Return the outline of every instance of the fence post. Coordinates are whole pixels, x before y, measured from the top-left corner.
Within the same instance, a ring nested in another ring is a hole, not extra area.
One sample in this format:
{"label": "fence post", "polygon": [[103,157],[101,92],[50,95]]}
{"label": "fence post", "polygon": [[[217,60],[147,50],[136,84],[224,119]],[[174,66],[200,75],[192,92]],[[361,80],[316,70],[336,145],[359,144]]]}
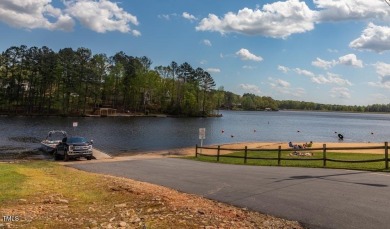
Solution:
{"label": "fence post", "polygon": [[388,153],[388,142],[385,142],[385,167],[387,171],[389,168]]}
{"label": "fence post", "polygon": [[323,167],[326,167],[326,159],[327,161],[326,156],[326,144],[323,144]]}
{"label": "fence post", "polygon": [[218,145],[217,154],[217,162],[219,162],[220,154],[220,145]]}
{"label": "fence post", "polygon": [[278,149],[278,166],[280,166],[281,158],[281,146],[279,146]]}
{"label": "fence post", "polygon": [[245,146],[245,151],[244,162],[246,165],[247,161],[247,146]]}
{"label": "fence post", "polygon": [[196,143],[196,152],[195,156],[197,159],[198,153],[198,145]]}

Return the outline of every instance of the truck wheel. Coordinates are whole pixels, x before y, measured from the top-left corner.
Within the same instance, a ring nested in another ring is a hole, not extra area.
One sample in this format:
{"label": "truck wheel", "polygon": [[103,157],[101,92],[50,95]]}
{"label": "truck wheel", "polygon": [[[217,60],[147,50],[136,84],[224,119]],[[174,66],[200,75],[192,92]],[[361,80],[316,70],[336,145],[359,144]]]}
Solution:
{"label": "truck wheel", "polygon": [[68,161],[69,159],[69,157],[67,151],[65,151],[64,154],[64,161]]}
{"label": "truck wheel", "polygon": [[89,156],[88,155],[87,160],[91,160],[92,158],[93,157]]}
{"label": "truck wheel", "polygon": [[57,160],[59,160],[60,156],[60,154],[59,156],[57,150],[55,150],[54,153],[54,158],[55,162]]}

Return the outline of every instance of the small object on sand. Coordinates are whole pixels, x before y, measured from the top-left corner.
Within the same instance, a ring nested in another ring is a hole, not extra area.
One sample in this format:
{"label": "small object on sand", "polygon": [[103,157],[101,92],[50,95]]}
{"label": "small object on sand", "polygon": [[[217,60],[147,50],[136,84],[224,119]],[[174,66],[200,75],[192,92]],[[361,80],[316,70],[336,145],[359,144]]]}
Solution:
{"label": "small object on sand", "polygon": [[294,152],[289,154],[289,156],[313,156],[313,153],[309,152],[306,152],[306,153],[294,151]]}

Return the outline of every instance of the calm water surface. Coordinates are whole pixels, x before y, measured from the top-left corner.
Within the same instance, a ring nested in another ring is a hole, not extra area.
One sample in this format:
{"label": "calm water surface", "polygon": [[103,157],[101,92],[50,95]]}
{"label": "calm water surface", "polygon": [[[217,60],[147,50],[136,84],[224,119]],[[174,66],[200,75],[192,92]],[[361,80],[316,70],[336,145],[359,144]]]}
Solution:
{"label": "calm water surface", "polygon": [[[321,112],[300,112],[290,111],[266,112],[222,111],[223,118],[165,118],[131,117],[83,118],[41,117],[0,117],[0,146],[13,146],[29,148],[38,148],[40,140],[45,138],[48,131],[56,129],[66,131],[72,135],[80,135],[94,140],[95,147],[115,155],[124,152],[134,152],[167,149],[199,145],[198,134],[199,128],[206,128],[206,139],[203,144],[217,144],[237,142],[261,141],[280,142],[296,141],[305,142],[311,141],[318,142],[337,142],[338,140],[336,132],[344,134],[344,142],[381,142],[390,141],[390,114],[368,114]],[[78,128],[72,128],[72,122],[78,122]]]}

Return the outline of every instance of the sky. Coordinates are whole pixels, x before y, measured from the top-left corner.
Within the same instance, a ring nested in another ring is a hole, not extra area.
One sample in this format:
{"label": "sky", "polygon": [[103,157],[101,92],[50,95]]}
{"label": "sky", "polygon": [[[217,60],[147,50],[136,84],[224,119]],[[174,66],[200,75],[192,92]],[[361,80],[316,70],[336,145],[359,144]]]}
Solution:
{"label": "sky", "polygon": [[68,0],[0,0],[0,52],[10,47],[23,45],[40,47],[46,46],[56,51],[70,47],[75,49],[82,47],[91,49],[93,54],[106,53],[109,57],[120,51],[132,56],[145,56],[151,59],[154,67],[159,65],[168,66],[173,60],[179,64],[187,62],[194,68],[200,67],[209,72],[215,80],[217,86],[238,94],[251,93],[261,96],[269,96],[278,100],[294,100],[330,104],[353,105],[390,104],[390,0],[320,0],[304,1],[298,0],[276,1],[254,0]]}

